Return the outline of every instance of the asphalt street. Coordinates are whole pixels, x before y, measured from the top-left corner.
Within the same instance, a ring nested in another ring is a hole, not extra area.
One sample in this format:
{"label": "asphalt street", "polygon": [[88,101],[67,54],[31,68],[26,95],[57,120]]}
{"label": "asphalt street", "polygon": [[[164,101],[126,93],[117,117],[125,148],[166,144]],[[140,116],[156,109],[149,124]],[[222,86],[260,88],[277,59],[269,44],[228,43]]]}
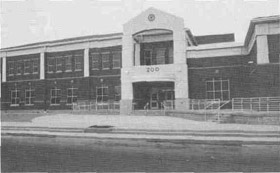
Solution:
{"label": "asphalt street", "polygon": [[47,137],[2,136],[1,157],[2,172],[15,172],[46,171],[50,172],[67,171],[127,171],[125,172],[134,171],[189,171],[246,171],[272,172],[280,171],[280,161],[279,146],[273,145],[212,145],[164,142],[164,143],[152,141],[140,140],[119,140],[97,139],[69,138]]}

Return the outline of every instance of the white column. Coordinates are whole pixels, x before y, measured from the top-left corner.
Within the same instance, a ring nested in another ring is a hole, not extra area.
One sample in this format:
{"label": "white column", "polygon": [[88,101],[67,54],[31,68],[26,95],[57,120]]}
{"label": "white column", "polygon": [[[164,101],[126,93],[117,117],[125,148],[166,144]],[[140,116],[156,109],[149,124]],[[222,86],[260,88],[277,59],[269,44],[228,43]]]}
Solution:
{"label": "white column", "polygon": [[3,57],[2,60],[2,82],[6,82],[6,57]]}
{"label": "white column", "polygon": [[135,46],[135,66],[140,66],[140,44],[136,43]]}
{"label": "white column", "polygon": [[184,29],[180,27],[179,29],[173,30],[173,35],[174,57],[174,64],[186,64],[186,48],[187,46],[185,38],[185,33]]}
{"label": "white column", "polygon": [[89,48],[85,48],[84,51],[84,77],[89,77]]}
{"label": "white column", "polygon": [[40,79],[45,79],[45,53],[43,50],[40,54]]}
{"label": "white column", "polygon": [[262,64],[269,63],[269,55],[268,44],[267,35],[261,35],[257,36],[257,64]]}

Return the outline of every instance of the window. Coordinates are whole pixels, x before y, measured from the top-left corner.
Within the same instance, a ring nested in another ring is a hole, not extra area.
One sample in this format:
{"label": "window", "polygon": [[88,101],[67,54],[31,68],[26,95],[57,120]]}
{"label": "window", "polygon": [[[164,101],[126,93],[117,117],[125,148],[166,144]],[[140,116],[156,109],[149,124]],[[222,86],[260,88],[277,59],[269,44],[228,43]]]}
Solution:
{"label": "window", "polygon": [[49,59],[48,57],[48,72],[54,72],[55,68],[55,58],[54,57],[50,57]]}
{"label": "window", "polygon": [[206,81],[206,91],[207,99],[220,99],[221,101],[225,100],[229,100],[230,98],[229,80],[217,80],[213,79],[213,80]]}
{"label": "window", "polygon": [[93,53],[91,54],[92,60],[92,69],[99,69],[100,64],[99,63],[99,57],[100,57],[99,53]]}
{"label": "window", "polygon": [[152,50],[144,50],[144,65],[152,65]]}
{"label": "window", "polygon": [[17,67],[16,72],[19,76],[22,72],[22,61],[17,61]]}
{"label": "window", "polygon": [[78,89],[76,88],[68,88],[67,91],[67,104],[71,104],[77,102],[77,97],[78,93],[77,95]]}
{"label": "window", "polygon": [[102,87],[97,87],[96,90],[96,98],[97,102],[107,102],[108,100],[108,86],[100,86]]}
{"label": "window", "polygon": [[154,51],[156,51],[156,58],[152,61],[156,61],[152,63],[155,64],[165,64],[165,48],[158,48]]}
{"label": "window", "polygon": [[33,73],[38,73],[38,59],[33,59]]}
{"label": "window", "polygon": [[30,88],[26,90],[25,91],[25,105],[33,105],[34,103],[35,94],[35,90]]}
{"label": "window", "polygon": [[80,54],[76,55],[75,56],[75,71],[79,71],[82,70],[82,62],[83,56]]}
{"label": "window", "polygon": [[56,62],[56,72],[62,72],[62,62],[63,64],[62,59],[63,61],[62,57],[57,57],[55,58]]}
{"label": "window", "polygon": [[121,66],[121,52],[119,51],[115,51],[117,52],[113,52],[112,56],[113,60],[113,68],[120,68]]}
{"label": "window", "polygon": [[54,89],[51,89],[51,105],[56,105],[60,104],[61,96],[61,90],[56,88],[52,88]]}
{"label": "window", "polygon": [[32,68],[31,67],[32,63],[31,65],[32,61],[28,59],[29,60],[24,60],[24,74],[32,73],[31,72]]}
{"label": "window", "polygon": [[16,90],[12,90],[11,93],[11,106],[18,106],[20,101],[19,94],[19,90],[15,89]]}
{"label": "window", "polygon": [[168,50],[168,59],[167,63],[169,64],[173,64],[173,53],[174,55],[173,51],[173,47],[169,47]]}
{"label": "window", "polygon": [[9,61],[8,64],[8,73],[9,75],[13,75],[14,73],[14,61]]}
{"label": "window", "polygon": [[109,52],[103,52],[105,53],[101,53],[102,65],[102,69],[109,69],[110,67],[110,60],[109,62],[110,58],[109,60],[110,54]]}
{"label": "window", "polygon": [[115,97],[115,101],[120,101],[121,99],[121,86],[115,86],[114,89]]}
{"label": "window", "polygon": [[67,72],[68,71],[72,71],[72,56],[70,55],[66,56],[65,57],[65,71]]}

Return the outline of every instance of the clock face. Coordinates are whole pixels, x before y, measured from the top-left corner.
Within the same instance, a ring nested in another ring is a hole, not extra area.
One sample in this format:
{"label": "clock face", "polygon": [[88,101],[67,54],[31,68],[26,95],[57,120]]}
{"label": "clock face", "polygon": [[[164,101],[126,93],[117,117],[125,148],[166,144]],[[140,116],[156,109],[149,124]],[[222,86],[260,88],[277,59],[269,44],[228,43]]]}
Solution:
{"label": "clock face", "polygon": [[155,15],[153,14],[149,14],[148,19],[150,21],[154,21],[155,19]]}

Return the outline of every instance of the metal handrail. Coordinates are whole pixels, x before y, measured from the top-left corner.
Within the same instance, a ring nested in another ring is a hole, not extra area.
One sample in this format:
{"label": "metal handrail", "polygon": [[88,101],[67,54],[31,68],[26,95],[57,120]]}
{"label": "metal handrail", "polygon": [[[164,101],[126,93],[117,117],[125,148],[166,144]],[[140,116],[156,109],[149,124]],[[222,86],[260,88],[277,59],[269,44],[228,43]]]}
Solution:
{"label": "metal handrail", "polygon": [[[205,114],[205,121],[207,121],[207,108],[209,108],[209,107],[214,105],[215,103],[216,105],[216,101],[214,101],[212,102],[204,108]],[[220,105],[220,99],[217,99],[219,104]],[[220,107],[220,106],[216,109],[215,110],[215,111],[221,108]],[[213,106],[212,109],[213,111]],[[219,110],[218,113],[219,115]]]}

